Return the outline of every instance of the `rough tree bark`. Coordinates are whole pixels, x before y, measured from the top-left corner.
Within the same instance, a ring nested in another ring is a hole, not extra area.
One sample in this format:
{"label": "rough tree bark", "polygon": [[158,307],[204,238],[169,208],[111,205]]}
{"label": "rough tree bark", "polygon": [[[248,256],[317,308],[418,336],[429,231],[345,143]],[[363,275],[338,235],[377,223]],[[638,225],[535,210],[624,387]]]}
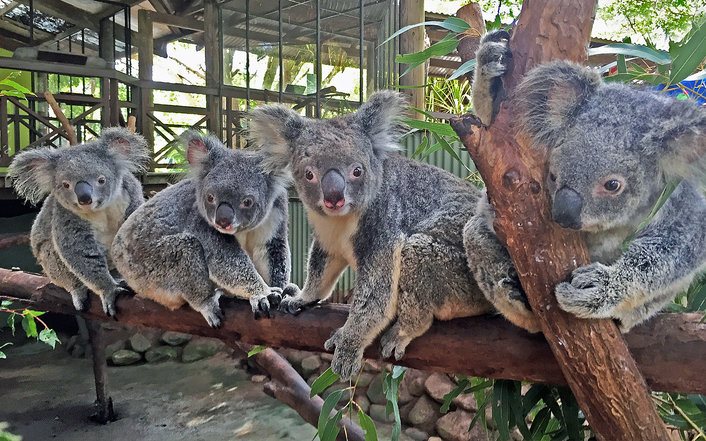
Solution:
{"label": "rough tree bark", "polygon": [[[566,380],[544,338],[540,335],[530,335],[497,316],[481,316],[434,323],[431,329],[408,345],[405,357],[396,364],[432,371],[564,385]],[[200,313],[187,307],[172,312],[153,301],[123,295],[117,300],[118,322],[125,325],[141,326],[218,338],[229,344],[236,342],[322,352],[324,344],[333,331],[344,324],[348,311],[347,305],[326,305],[305,311],[296,317],[275,312],[273,319],[253,321],[249,302],[221,297],[221,305],[226,317],[220,329],[209,328]],[[706,358],[706,324],[699,324],[702,314],[663,314],[632,330],[626,337],[631,350],[651,387],[663,391],[706,394],[706,378],[703,374],[703,362]],[[18,271],[0,269],[0,300],[10,300],[30,306],[34,309],[73,315],[77,313],[67,292],[53,285],[44,277]],[[103,313],[100,298],[91,294],[90,308],[81,316],[96,320],[112,320]],[[379,343],[375,342],[365,352],[366,358],[379,359]]]}
{"label": "rough tree bark", "polygon": [[[652,440],[668,439],[668,433],[657,413],[646,384],[617,327],[609,320],[581,320],[560,310],[553,294],[554,286],[565,279],[573,269],[589,263],[586,247],[577,233],[562,229],[551,220],[550,208],[544,185],[546,178],[546,159],[530,146],[527,139],[517,135],[512,123],[516,118],[510,101],[505,102],[491,127],[487,129],[474,126],[476,119],[468,116],[452,121],[452,125],[466,146],[486,184],[488,194],[496,210],[495,228],[510,252],[531,305],[539,320],[544,334],[567,380],[598,439],[607,441]],[[554,59],[566,59],[581,63],[587,60],[586,50],[592,25],[596,1],[544,0],[525,0],[510,43],[514,56],[514,71],[504,82],[509,97],[524,74],[534,65]]]}

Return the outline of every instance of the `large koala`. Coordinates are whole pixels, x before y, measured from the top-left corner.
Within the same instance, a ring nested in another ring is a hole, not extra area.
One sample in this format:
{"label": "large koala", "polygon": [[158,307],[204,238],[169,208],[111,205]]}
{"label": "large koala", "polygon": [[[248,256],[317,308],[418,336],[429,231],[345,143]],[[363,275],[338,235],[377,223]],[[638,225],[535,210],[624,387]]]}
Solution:
{"label": "large koala", "polygon": [[396,152],[401,131],[396,121],[405,112],[405,104],[400,95],[391,91],[382,91],[373,95],[356,113],[328,120],[305,119],[284,105],[261,106],[251,112],[250,132],[251,140],[269,154],[269,168],[277,170],[290,169],[299,195],[305,206],[315,236],[309,253],[307,279],[302,291],[287,289],[280,308],[292,313],[329,296],[341,272],[349,265],[357,271],[350,313],[345,325],[334,333],[325,346],[327,350],[335,350],[331,368],[345,380],[356,374],[361,366],[364,348],[392,323],[381,339],[383,356],[401,358],[407,345],[430,327],[434,318],[447,319],[484,313],[493,309],[476,286],[468,270],[461,234],[469,213],[474,210],[480,193],[473,185],[438,168],[405,158]]}
{"label": "large koala", "polygon": [[163,190],[134,212],[117,233],[112,246],[112,253],[116,266],[136,293],[174,309],[186,303],[201,313],[211,327],[219,327],[224,319],[218,298],[223,294],[248,298],[256,318],[269,315],[271,304],[278,305],[282,289],[290,280],[290,256],[287,238],[287,179],[285,174],[262,172],[262,153],[227,149],[215,136],[204,136],[194,130],[183,135],[191,170],[191,177]]}
{"label": "large koala", "polygon": [[[701,178],[689,173],[689,167],[703,155],[706,143],[706,109],[690,101],[679,101],[650,90],[613,83],[603,83],[595,70],[563,61],[557,61],[535,67],[526,75],[510,102],[519,109],[518,129],[528,134],[535,144],[548,149],[549,171],[546,186],[551,200],[553,219],[563,227],[582,231],[593,263],[575,270],[569,281],[559,284],[555,291],[559,306],[583,318],[614,318],[624,332],[657,313],[679,292],[685,289],[695,276],[706,269],[706,205]],[[470,267],[489,300],[514,323],[530,329],[536,325],[529,310],[516,303],[507,305],[506,299],[521,296],[511,260],[493,232],[493,209],[484,198],[476,214],[465,227],[464,236]],[[654,217],[641,229],[670,180],[686,175]],[[496,58],[488,57],[490,63],[501,63],[506,49],[495,46]],[[491,254],[477,254],[478,247],[495,251]],[[624,242],[635,233],[634,237],[623,251]]]}
{"label": "large koala", "polygon": [[113,267],[109,253],[113,238],[124,221],[144,200],[141,184],[132,173],[142,170],[150,160],[146,144],[142,137],[120,128],[105,129],[101,137],[85,144],[57,149],[47,147],[27,150],[17,155],[10,166],[9,175],[18,194],[34,204],[46,197],[42,207],[32,226],[30,237],[33,253],[52,282],[70,292],[76,310],[83,310],[87,307],[88,289],[101,296],[104,312],[115,317],[115,300],[118,294],[127,291],[122,281],[110,272]]}

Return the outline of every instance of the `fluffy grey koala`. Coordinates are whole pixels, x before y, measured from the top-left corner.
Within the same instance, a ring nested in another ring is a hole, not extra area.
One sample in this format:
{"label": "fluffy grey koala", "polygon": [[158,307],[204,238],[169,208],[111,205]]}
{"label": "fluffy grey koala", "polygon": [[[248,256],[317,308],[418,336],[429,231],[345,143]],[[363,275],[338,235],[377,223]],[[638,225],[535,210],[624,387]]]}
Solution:
{"label": "fluffy grey koala", "polygon": [[47,147],[27,150],[17,155],[10,166],[9,175],[18,194],[34,205],[47,197],[33,224],[30,237],[33,253],[52,282],[70,292],[76,310],[84,310],[87,306],[89,288],[101,297],[104,311],[111,316],[116,316],[115,301],[118,294],[127,291],[122,281],[110,274],[112,266],[109,251],[113,238],[124,221],[144,200],[140,183],[132,173],[142,170],[150,160],[144,138],[121,128],[104,129],[101,137],[85,144],[57,149]]}
{"label": "fluffy grey koala", "polygon": [[262,314],[269,317],[270,307],[277,305],[290,276],[290,256],[287,238],[287,177],[283,174],[262,172],[262,153],[227,149],[217,138],[190,131],[183,136],[192,173],[191,177],[161,191],[133,213],[116,235],[112,248],[113,257],[118,269],[138,295],[152,299],[172,309],[176,309],[186,303],[202,314],[211,327],[219,327],[224,317],[218,301],[222,294],[248,298],[256,319]]}
{"label": "fluffy grey koala", "polygon": [[424,333],[431,325],[434,318],[445,319],[479,314],[492,310],[468,272],[461,232],[479,197],[479,192],[473,185],[438,168],[405,158],[396,152],[401,131],[396,121],[405,111],[405,102],[396,92],[382,91],[373,95],[356,113],[328,120],[307,120],[283,105],[260,106],[252,111],[249,131],[251,140],[269,154],[268,167],[274,170],[289,169],[313,229],[314,239],[309,253],[307,278],[303,290],[286,289],[280,308],[292,313],[329,296],[341,272],[349,265],[357,271],[350,313],[345,325],[334,333],[325,345],[327,350],[335,350],[331,368],[345,380],[356,374],[361,366],[364,348],[388,327],[381,339],[383,356],[401,359],[409,342]]}
{"label": "fluffy grey koala", "polygon": [[511,72],[513,67],[513,56],[507,45],[511,35],[505,31],[495,31],[485,34],[481,39],[476,56],[477,63],[474,72],[472,99],[474,112],[485,125],[490,125],[499,110],[500,103],[505,99],[505,93],[501,77]]}
{"label": "fluffy grey koala", "polygon": [[[706,202],[701,181],[686,172],[689,163],[698,159],[706,143],[706,109],[688,101],[679,101],[649,90],[612,83],[602,83],[599,74],[594,70],[563,61],[556,61],[535,68],[526,75],[512,99],[522,115],[517,127],[529,135],[535,144],[548,148],[549,173],[545,184],[551,198],[553,219],[563,227],[581,231],[587,244],[593,264],[576,269],[568,281],[557,286],[555,291],[560,307],[583,318],[612,318],[618,320],[622,331],[626,331],[657,313],[679,292],[685,289],[696,275],[706,269]],[[521,298],[522,292],[513,275],[512,262],[492,231],[493,210],[485,200],[477,214],[465,227],[464,236],[471,267],[490,301],[516,324],[532,323],[531,313],[519,304],[503,305],[506,298]],[[686,176],[647,225],[638,231],[639,226],[649,215],[670,179]],[[477,246],[495,250],[493,258],[476,253]],[[635,237],[623,252],[622,243],[637,230]]]}

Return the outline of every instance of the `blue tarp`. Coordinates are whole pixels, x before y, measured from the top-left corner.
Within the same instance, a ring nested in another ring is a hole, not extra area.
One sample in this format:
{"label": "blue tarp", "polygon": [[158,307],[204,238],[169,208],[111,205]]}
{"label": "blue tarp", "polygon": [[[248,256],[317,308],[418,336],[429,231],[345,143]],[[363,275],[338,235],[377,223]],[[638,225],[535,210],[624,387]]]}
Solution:
{"label": "blue tarp", "polygon": [[[674,85],[668,88],[665,93],[670,96],[674,96],[678,99],[689,99],[687,98],[695,99],[698,103],[702,105],[706,104],[706,79],[700,79],[702,80],[687,81],[683,81],[677,85]],[[656,87],[657,90],[664,90],[665,85],[661,84]]]}

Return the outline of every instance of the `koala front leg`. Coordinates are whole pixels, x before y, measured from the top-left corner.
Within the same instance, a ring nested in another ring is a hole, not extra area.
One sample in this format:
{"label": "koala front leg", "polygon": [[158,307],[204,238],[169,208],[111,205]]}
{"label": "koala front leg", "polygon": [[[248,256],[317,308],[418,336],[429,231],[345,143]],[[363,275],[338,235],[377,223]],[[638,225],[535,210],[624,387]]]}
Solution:
{"label": "koala front leg", "polygon": [[324,250],[315,237],[310,249],[307,262],[307,277],[302,291],[292,284],[288,285],[284,290],[283,294],[284,296],[280,305],[280,309],[291,314],[297,314],[303,309],[329,297],[340,275],[347,265],[347,263],[343,258],[331,255]]}
{"label": "koala front leg", "polygon": [[239,245],[233,236],[211,233],[209,238],[205,240],[204,247],[205,255],[211,280],[219,287],[232,294],[249,300],[255,319],[259,319],[261,314],[268,318],[270,317],[271,303],[277,303],[281,297],[282,291],[279,287],[269,287],[257,271],[249,256]]}
{"label": "koala front leg", "polygon": [[539,323],[530,309],[524,292],[522,288],[513,263],[506,249],[501,243],[494,232],[490,229],[487,218],[480,213],[473,216],[464,227],[463,236],[465,250],[469,267],[479,287],[485,296],[502,315],[514,324],[533,333],[540,331]]}
{"label": "koala front leg", "polygon": [[[130,292],[119,285],[110,273],[107,257],[107,250],[96,238],[90,223],[64,210],[56,209],[52,232],[52,239],[63,264],[87,287],[101,297],[104,312],[108,315],[114,317],[116,316],[115,302],[118,294]],[[83,295],[81,289],[74,300],[78,302]]]}
{"label": "koala front leg", "polygon": [[282,221],[276,234],[268,241],[266,245],[270,282],[270,286],[277,287],[284,289],[290,283],[291,267],[291,255],[288,243],[288,236],[286,217],[285,215],[285,220]]}
{"label": "koala front leg", "polygon": [[398,294],[398,283],[400,274],[402,241],[398,243],[386,244],[376,244],[377,251],[361,259],[353,292],[353,298],[347,321],[344,326],[334,332],[331,338],[325,342],[325,349],[330,351],[335,349],[331,367],[344,381],[358,373],[361,367],[364,349],[392,322],[397,312]]}

